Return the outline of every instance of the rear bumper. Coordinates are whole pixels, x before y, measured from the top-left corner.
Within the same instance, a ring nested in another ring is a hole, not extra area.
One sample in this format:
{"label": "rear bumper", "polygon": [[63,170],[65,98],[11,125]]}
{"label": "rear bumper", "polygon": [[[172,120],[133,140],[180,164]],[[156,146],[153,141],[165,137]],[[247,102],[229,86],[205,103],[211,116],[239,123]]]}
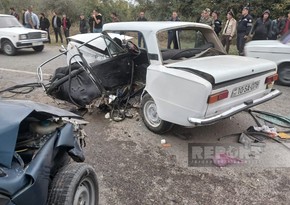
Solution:
{"label": "rear bumper", "polygon": [[221,120],[232,116],[242,111],[257,105],[272,99],[282,94],[279,90],[272,89],[270,93],[266,95],[261,98],[257,99],[250,103],[244,103],[234,107],[229,110],[222,113],[213,117],[202,119],[190,117],[188,119],[189,122],[195,126],[199,126],[213,124]]}

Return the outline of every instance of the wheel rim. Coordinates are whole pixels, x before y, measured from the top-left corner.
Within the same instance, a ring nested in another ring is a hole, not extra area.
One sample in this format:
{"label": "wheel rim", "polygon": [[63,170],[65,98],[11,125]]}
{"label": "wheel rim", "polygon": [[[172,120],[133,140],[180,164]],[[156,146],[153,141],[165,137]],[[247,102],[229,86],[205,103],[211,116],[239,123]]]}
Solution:
{"label": "wheel rim", "polygon": [[152,100],[147,101],[144,105],[144,106],[143,110],[145,119],[150,125],[150,126],[154,127],[158,127],[161,123],[161,120],[158,115],[157,111],[157,107],[154,101]]}
{"label": "wheel rim", "polygon": [[286,67],[284,68],[283,68],[279,74],[279,77],[280,81],[284,82],[285,83],[290,83],[290,67]]}
{"label": "wheel rim", "polygon": [[96,200],[95,191],[96,187],[95,187],[93,182],[91,179],[87,178],[86,178],[82,180],[77,189],[74,198],[73,205],[94,205]]}
{"label": "wheel rim", "polygon": [[5,53],[10,54],[13,52],[12,46],[6,43],[4,46],[4,49]]}

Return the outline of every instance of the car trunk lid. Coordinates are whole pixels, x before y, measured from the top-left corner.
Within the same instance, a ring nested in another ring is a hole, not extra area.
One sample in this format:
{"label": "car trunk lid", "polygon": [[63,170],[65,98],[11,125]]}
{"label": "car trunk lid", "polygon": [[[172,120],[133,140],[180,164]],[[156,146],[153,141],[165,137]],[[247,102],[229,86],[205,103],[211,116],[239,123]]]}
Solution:
{"label": "car trunk lid", "polygon": [[228,56],[222,55],[224,56],[216,56],[206,57],[195,59],[190,59],[170,64],[164,65],[169,68],[182,69],[189,72],[195,73],[211,82],[213,86],[226,82],[246,77],[250,77],[254,75],[257,75],[261,73],[270,72],[276,69],[276,64],[270,61],[262,59],[258,59],[246,57],[228,55]]}

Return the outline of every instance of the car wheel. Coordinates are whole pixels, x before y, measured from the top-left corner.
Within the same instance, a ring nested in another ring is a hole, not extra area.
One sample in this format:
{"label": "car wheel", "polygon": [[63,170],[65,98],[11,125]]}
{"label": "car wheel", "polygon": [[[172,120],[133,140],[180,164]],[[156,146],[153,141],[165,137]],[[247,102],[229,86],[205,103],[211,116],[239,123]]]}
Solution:
{"label": "car wheel", "polygon": [[5,54],[9,56],[12,56],[16,54],[16,49],[12,43],[8,40],[5,40],[2,44],[2,49]]}
{"label": "car wheel", "polygon": [[44,49],[44,45],[40,45],[42,46],[37,46],[33,47],[34,51],[39,52],[40,52]]}
{"label": "car wheel", "polygon": [[150,95],[149,94],[145,94],[142,99],[141,106],[141,115],[144,123],[148,129],[155,133],[160,134],[164,133],[168,131],[172,128],[173,124],[169,122],[163,120],[159,118],[157,111],[157,107],[154,101]]}
{"label": "car wheel", "polygon": [[279,78],[278,79],[278,83],[282,85],[290,86],[290,64],[285,64],[279,68],[278,71]]}
{"label": "car wheel", "polygon": [[92,205],[98,205],[99,192],[98,187],[97,177],[94,170],[90,165],[83,163],[73,163],[65,166],[60,170],[58,172],[51,183],[50,188],[48,199],[48,204],[59,205],[77,205],[81,204]]}

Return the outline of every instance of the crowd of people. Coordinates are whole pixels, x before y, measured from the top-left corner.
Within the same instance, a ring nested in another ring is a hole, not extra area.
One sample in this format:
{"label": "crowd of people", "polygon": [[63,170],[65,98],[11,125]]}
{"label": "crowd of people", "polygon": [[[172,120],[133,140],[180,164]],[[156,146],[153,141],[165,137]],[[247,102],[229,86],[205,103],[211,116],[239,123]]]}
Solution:
{"label": "crowd of people", "polygon": [[[240,18],[236,19],[233,10],[229,10],[226,15],[226,20],[225,24],[221,21],[219,11],[212,11],[208,8],[202,11],[200,16],[196,20],[196,22],[206,24],[212,27],[221,40],[222,45],[225,47],[227,54],[234,38],[236,38],[236,44],[239,55],[244,55],[244,49],[245,43],[249,40],[275,40],[290,30],[290,10],[285,18],[283,15],[271,20],[271,14],[270,10],[265,10],[260,17],[254,20],[249,11],[249,7],[244,7],[241,12]],[[57,44],[59,37],[62,44],[63,42],[62,32],[65,38],[69,37],[70,33],[71,21],[64,13],[61,18],[56,11],[53,12],[53,16],[50,22],[44,13],[40,13],[38,17],[33,11],[33,7],[29,6],[28,8],[22,10],[22,19],[12,6],[10,9],[10,14],[16,17],[20,22],[21,18],[24,26],[28,28],[39,29],[49,32],[50,25],[52,26]],[[90,17],[87,19],[84,14],[80,14],[79,27],[79,33],[101,33],[103,25],[103,17],[101,13],[96,10],[93,10]],[[173,42],[173,48],[177,48],[176,32],[172,31],[168,31],[168,38],[167,47],[170,48]],[[167,20],[172,21],[180,21],[177,11],[173,11],[171,17]],[[120,20],[116,12],[111,12],[111,22],[119,22]],[[147,21],[144,11],[141,11],[136,21]],[[138,46],[141,47],[141,43],[145,44],[141,32],[138,35]],[[49,42],[51,42],[49,34]]]}
{"label": "crowd of people", "polygon": [[236,20],[233,10],[228,10],[226,17],[226,21],[224,26],[219,18],[219,12],[215,11],[211,12],[209,8],[204,9],[200,16],[197,20],[197,22],[206,24],[212,27],[221,40],[222,46],[223,44],[228,54],[231,43],[234,37],[236,37],[236,44],[239,55],[244,55],[244,47],[246,42],[250,40],[276,40],[289,31],[290,27],[290,13],[289,11],[286,18],[282,15],[275,19],[271,19],[271,14],[270,10],[265,10],[261,15],[261,16],[254,21],[253,17],[249,14],[249,7],[244,7],[241,12],[241,16]]}

